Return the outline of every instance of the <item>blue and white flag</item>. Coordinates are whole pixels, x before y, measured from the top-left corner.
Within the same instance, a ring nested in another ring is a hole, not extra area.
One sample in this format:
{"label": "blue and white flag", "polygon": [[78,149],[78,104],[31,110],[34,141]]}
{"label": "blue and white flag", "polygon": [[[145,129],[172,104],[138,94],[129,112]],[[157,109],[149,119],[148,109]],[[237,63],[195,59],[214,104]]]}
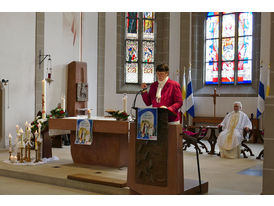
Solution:
{"label": "blue and white flag", "polygon": [[268,96],[269,96],[270,80],[270,68],[265,67],[261,66],[260,67],[260,76],[259,89],[258,93],[257,108],[257,118],[259,118],[262,114],[264,112],[265,106],[265,97]]}
{"label": "blue and white flag", "polygon": [[187,104],[186,105],[188,114],[192,116],[193,118],[195,114],[194,109],[194,103],[193,92],[192,88],[191,73],[191,68],[189,68],[189,72],[187,86],[186,96],[186,100]]}

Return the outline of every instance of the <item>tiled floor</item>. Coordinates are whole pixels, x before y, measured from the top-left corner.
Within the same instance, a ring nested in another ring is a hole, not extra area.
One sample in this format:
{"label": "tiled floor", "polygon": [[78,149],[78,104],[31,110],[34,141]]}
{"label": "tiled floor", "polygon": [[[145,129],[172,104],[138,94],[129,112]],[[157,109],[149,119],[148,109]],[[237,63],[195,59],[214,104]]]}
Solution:
{"label": "tiled floor", "polygon": [[[47,177],[52,178],[52,184],[47,184],[6,177],[0,176],[0,194],[65,194],[69,195],[78,194],[107,194],[103,192],[109,189],[107,188],[98,188],[98,191],[88,190],[88,185],[81,183],[75,188],[70,188],[70,182],[61,182],[63,181],[67,181],[66,175],[80,172],[96,174],[99,171],[103,171],[104,175],[111,177],[126,179],[127,172],[127,168],[110,169],[110,168],[84,166],[74,165],[71,158],[69,146],[63,146],[63,148],[53,148],[53,156],[59,157],[58,161],[43,165],[35,166],[16,166],[5,163],[2,161],[7,159],[8,154],[6,150],[0,150],[0,170],[9,170],[15,174],[28,173],[38,182],[41,174],[45,181]],[[224,195],[227,194],[231,195],[238,194],[242,195],[251,194],[260,194],[262,186],[262,176],[253,176],[242,173],[242,172],[251,168],[257,168],[258,172],[262,168],[263,160],[257,160],[256,157],[264,145],[259,144],[249,144],[255,154],[254,157],[235,159],[223,159],[215,155],[209,155],[204,152],[202,155],[199,155],[201,174],[202,180],[208,181],[209,185],[209,190],[208,194],[220,194]],[[193,148],[190,148],[184,152],[184,177],[191,179],[198,179],[196,159],[196,154]],[[118,190],[120,191],[113,190],[110,194],[126,194],[125,190]],[[206,146],[210,145],[205,141]],[[61,183],[57,186],[59,181]]]}

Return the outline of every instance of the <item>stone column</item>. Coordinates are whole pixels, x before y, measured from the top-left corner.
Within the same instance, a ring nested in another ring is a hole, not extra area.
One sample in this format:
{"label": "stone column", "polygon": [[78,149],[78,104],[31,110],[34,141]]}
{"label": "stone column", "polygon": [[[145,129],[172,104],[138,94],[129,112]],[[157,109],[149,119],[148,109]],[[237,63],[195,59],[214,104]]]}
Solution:
{"label": "stone column", "polygon": [[269,25],[271,29],[270,36],[270,66],[271,64],[270,79],[271,87],[270,92],[270,96],[266,98],[265,105],[264,120],[263,118],[264,126],[264,154],[263,175],[263,183],[262,194],[269,194],[273,195],[274,193],[274,163],[273,159],[274,153],[274,126],[273,128],[274,118],[273,114],[274,112],[274,67],[273,69],[274,63],[274,13],[271,13],[271,24]]}

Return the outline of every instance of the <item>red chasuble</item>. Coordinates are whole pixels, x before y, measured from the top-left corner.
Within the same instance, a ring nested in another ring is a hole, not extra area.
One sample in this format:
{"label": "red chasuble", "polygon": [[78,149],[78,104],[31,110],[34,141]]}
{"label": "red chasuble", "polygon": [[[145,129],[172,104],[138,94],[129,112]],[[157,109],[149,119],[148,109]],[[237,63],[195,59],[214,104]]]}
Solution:
{"label": "red chasuble", "polygon": [[156,102],[156,94],[158,86],[158,81],[154,82],[150,87],[149,92],[146,92],[142,93],[142,96],[143,100],[147,106],[157,107],[166,106],[169,110],[175,114],[173,117],[173,115],[168,117],[170,123],[171,122],[172,122],[180,120],[179,111],[178,111],[181,107],[183,102],[182,100],[182,96],[180,87],[179,83],[173,80],[168,79],[163,88],[161,92],[161,99],[159,103]]}

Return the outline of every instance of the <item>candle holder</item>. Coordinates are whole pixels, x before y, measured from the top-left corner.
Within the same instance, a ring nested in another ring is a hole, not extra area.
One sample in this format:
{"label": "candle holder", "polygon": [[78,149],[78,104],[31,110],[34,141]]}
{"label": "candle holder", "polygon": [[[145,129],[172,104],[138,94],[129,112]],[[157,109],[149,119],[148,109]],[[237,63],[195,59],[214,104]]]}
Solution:
{"label": "candle holder", "polygon": [[24,160],[26,160],[28,155],[27,154],[28,150],[27,147],[28,147],[26,143],[25,145],[25,153]]}
{"label": "candle holder", "polygon": [[20,152],[17,152],[17,161],[20,161]]}
{"label": "candle holder", "polygon": [[39,162],[38,161],[38,150],[35,150],[35,163]]}
{"label": "candle holder", "polygon": [[31,156],[30,155],[31,147],[28,143],[27,149],[27,153],[26,160],[27,162],[31,162]]}
{"label": "candle holder", "polygon": [[10,150],[9,152],[9,160],[11,160],[11,156],[12,152]]}
{"label": "candle holder", "polygon": [[38,159],[37,157],[38,161],[41,161],[41,142],[40,141],[36,142],[38,143],[38,149],[37,154],[38,152]]}
{"label": "candle holder", "polygon": [[21,147],[21,149],[20,156],[21,154],[20,159],[20,163],[24,163],[23,150],[25,148]]}

